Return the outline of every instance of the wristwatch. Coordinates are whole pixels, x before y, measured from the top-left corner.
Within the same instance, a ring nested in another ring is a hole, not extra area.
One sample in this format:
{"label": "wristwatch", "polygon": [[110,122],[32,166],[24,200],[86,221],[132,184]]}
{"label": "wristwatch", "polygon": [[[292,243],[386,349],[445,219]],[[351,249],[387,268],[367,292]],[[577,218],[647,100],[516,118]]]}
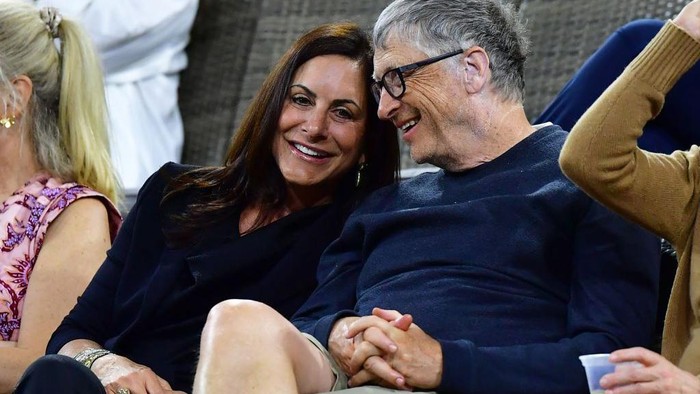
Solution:
{"label": "wristwatch", "polygon": [[75,355],[74,359],[84,365],[85,365],[89,370],[96,359],[112,353],[109,350],[98,348],[87,348]]}

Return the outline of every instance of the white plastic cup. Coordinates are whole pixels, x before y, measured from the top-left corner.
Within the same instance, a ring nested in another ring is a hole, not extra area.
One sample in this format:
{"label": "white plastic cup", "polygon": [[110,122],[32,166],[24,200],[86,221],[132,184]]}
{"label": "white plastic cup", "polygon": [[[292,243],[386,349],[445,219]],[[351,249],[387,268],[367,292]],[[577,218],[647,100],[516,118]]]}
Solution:
{"label": "white plastic cup", "polygon": [[590,394],[603,394],[605,390],[600,387],[600,379],[606,374],[614,372],[617,366],[623,366],[629,368],[635,368],[642,367],[642,364],[635,361],[625,362],[615,364],[610,362],[609,359],[610,354],[604,353],[606,354],[592,354],[579,356],[579,358],[586,371],[587,380]]}
{"label": "white plastic cup", "polygon": [[615,364],[611,363],[609,359],[610,354],[592,354],[579,356],[580,361],[585,369],[590,393],[593,394],[603,394],[605,390],[600,387],[600,379],[606,374],[614,372],[615,368]]}

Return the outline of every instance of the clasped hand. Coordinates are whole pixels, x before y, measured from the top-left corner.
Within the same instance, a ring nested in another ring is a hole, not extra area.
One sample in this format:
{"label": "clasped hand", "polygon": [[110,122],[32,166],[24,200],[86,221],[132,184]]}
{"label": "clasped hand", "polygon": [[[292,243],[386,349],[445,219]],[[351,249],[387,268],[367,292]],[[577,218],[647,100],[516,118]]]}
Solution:
{"label": "clasped hand", "polygon": [[414,323],[410,315],[375,307],[371,316],[343,318],[336,323],[329,339],[329,350],[344,372],[350,377],[349,386],[357,386],[369,383],[405,390],[416,388],[432,389],[440,384],[442,372],[442,351],[439,343],[428,335]]}

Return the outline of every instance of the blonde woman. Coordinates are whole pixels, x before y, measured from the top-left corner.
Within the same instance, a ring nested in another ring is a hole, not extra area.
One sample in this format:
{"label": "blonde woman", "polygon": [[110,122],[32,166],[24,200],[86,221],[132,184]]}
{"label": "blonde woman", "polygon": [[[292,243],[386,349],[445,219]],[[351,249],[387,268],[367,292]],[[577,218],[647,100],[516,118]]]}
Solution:
{"label": "blonde woman", "polygon": [[106,131],[104,95],[100,67],[87,38],[75,23],[62,18],[57,10],[49,8],[41,9],[17,1],[0,1],[0,146],[0,392],[9,392],[27,366],[43,353],[51,333],[74,304],[103,260],[121,221],[120,215],[113,204],[118,202],[118,185],[110,164]]}

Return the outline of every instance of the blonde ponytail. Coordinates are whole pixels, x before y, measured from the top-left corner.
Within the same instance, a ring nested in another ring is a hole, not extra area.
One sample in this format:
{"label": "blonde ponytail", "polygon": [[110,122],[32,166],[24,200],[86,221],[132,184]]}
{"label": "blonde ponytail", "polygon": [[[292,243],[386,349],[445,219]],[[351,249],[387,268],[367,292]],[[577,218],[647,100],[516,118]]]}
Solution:
{"label": "blonde ponytail", "polygon": [[40,11],[31,5],[15,0],[0,0],[0,89],[13,93],[11,79],[18,75],[25,75],[31,79],[33,88],[27,113],[31,119],[30,130],[38,161],[43,168],[66,181],[74,181],[87,186],[105,195],[118,205],[120,196],[119,185],[110,160],[103,78],[99,61],[87,35],[77,23],[60,16],[55,9]]}
{"label": "blonde ponytail", "polygon": [[64,147],[71,161],[73,174],[78,182],[92,187],[108,196],[116,205],[118,201],[118,183],[110,159],[103,77],[99,60],[85,34],[75,22],[64,19],[58,27],[62,50],[62,63],[60,93],[58,104],[58,124]]}

